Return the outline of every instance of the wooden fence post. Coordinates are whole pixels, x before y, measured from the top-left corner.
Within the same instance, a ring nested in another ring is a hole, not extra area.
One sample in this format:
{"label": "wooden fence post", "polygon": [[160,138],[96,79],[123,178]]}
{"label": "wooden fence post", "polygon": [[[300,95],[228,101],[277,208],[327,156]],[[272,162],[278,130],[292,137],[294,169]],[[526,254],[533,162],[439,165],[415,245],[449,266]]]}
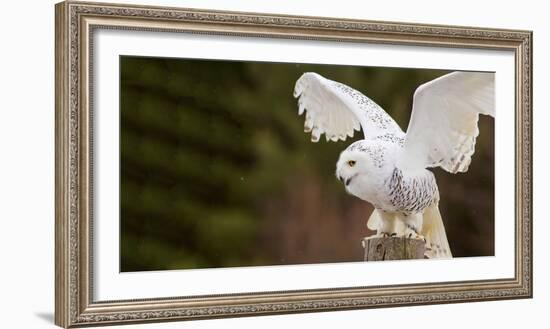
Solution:
{"label": "wooden fence post", "polygon": [[365,237],[362,241],[362,245],[365,250],[364,255],[364,261],[371,261],[401,260],[405,259],[423,259],[425,251],[425,244],[423,240],[406,238],[404,237],[395,237],[373,238]]}

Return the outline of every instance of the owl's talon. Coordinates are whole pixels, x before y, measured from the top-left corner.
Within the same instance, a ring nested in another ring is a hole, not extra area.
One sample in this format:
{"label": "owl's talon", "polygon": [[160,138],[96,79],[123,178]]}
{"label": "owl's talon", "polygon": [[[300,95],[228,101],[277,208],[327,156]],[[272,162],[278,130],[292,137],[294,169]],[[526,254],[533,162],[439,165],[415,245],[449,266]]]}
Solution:
{"label": "owl's talon", "polygon": [[383,238],[394,237],[398,234],[396,233],[381,232],[381,233],[370,235],[372,236],[365,237],[365,239],[370,239]]}
{"label": "owl's talon", "polygon": [[427,241],[425,237],[421,235],[414,232],[412,232],[408,234],[407,237],[411,239],[415,239],[424,241],[425,244]]}

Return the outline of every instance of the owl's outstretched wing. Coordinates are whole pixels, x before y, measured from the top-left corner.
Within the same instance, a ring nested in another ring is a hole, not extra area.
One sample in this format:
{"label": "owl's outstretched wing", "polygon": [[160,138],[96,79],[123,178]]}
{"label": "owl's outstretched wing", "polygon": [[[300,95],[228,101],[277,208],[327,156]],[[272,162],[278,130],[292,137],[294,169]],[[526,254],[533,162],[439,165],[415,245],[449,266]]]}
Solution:
{"label": "owl's outstretched wing", "polygon": [[297,80],[294,91],[294,97],[298,98],[299,114],[306,113],[304,132],[311,132],[311,140],[316,143],[322,134],[326,134],[326,139],[332,141],[345,140],[348,136],[353,137],[354,131],[362,128],[365,138],[373,138],[387,134],[401,136],[405,135],[395,121],[376,103],[361,93],[341,83],[327,79],[316,73],[309,72],[304,74]]}
{"label": "owl's outstretched wing", "polygon": [[466,172],[475,151],[476,138],[479,134],[478,125],[479,114],[495,116],[494,89],[494,73],[468,72],[454,72],[433,80],[418,87],[414,94],[412,114],[407,131],[403,152],[397,163],[398,167],[402,169],[415,169],[439,166],[451,173]]}

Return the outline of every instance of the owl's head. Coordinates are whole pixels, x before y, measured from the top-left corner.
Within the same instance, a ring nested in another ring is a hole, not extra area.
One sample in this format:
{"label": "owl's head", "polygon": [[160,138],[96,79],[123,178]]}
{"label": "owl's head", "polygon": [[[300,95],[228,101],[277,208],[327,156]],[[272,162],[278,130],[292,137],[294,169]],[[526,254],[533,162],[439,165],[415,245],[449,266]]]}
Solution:
{"label": "owl's head", "polygon": [[347,187],[355,180],[361,176],[365,175],[369,175],[372,170],[372,161],[366,153],[359,151],[352,151],[344,150],[340,155],[339,159],[336,166],[336,175],[339,180]]}
{"label": "owl's head", "polygon": [[336,166],[336,177],[343,182],[348,190],[357,182],[363,182],[376,180],[381,177],[385,176],[384,174],[387,169],[387,155],[386,148],[382,145],[365,140],[361,140],[354,143],[341,153]]}

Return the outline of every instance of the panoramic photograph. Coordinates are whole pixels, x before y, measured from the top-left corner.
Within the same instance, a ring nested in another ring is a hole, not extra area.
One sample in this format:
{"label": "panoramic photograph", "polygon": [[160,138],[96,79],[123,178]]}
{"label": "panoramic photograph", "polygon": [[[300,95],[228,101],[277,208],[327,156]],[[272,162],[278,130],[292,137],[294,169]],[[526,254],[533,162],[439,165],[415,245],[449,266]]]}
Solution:
{"label": "panoramic photograph", "polygon": [[308,264],[411,259],[445,259],[463,257],[494,256],[494,73],[444,70],[298,63],[282,63],[127,56],[120,56],[120,272]]}

